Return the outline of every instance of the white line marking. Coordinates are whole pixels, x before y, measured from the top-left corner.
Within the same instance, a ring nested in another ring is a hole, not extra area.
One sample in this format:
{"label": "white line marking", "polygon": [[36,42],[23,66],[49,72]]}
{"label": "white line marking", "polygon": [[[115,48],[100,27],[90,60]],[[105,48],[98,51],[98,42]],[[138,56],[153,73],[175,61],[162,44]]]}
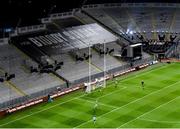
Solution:
{"label": "white line marking", "polygon": [[162,123],[175,124],[180,124],[180,122],[171,121],[167,121],[155,120],[147,119],[139,118],[139,120],[147,121],[151,122]]}
{"label": "white line marking", "polygon": [[[92,100],[98,100],[104,97],[108,96],[117,92],[119,92],[127,88],[128,87],[125,87],[121,88],[115,91],[108,93],[110,94],[106,94],[104,95],[96,98],[86,97],[88,96],[84,97]],[[124,85],[124,84],[123,83],[123,85]]]}
{"label": "white line marking", "polygon": [[[5,126],[3,125],[7,125],[16,121],[18,121],[31,116],[39,113],[50,109],[55,107],[66,103],[74,100],[85,96],[88,94],[83,94],[83,95],[76,97],[67,101],[63,102],[59,104],[57,104],[48,108],[35,112],[25,116],[18,119],[13,120],[8,122],[4,124],[1,124],[0,127]],[[95,92],[97,92],[96,90]],[[127,88],[127,87],[126,86],[126,88]],[[123,88],[122,87],[122,89],[123,89]],[[116,90],[116,92],[117,92],[117,91]],[[105,96],[106,96],[106,95],[105,94]]]}
{"label": "white line marking", "polygon": [[98,100],[105,97],[113,94],[117,92],[121,92],[119,91],[126,89],[128,87],[124,87],[120,89],[109,93],[109,94],[104,95],[97,98]]}
{"label": "white line marking", "polygon": [[[130,75],[130,77],[125,78],[124,77],[122,81],[120,79],[120,82],[125,81],[135,78],[139,77],[143,75],[147,75],[145,74],[149,73],[162,69],[167,67],[168,66],[170,65],[165,65],[158,68],[153,69],[155,68],[153,68],[147,71],[143,71],[145,72],[141,71],[144,73],[138,73],[138,76],[137,74],[136,76],[137,73],[136,72],[134,76],[134,74]],[[151,66],[150,65],[150,67],[151,67]],[[130,74],[131,74],[131,73],[130,72]]]}
{"label": "white line marking", "polygon": [[[66,101],[59,104],[57,104],[48,108],[35,112],[20,118],[10,121],[6,123],[0,125],[0,127],[5,126],[3,125],[7,125],[14,122],[24,119],[31,116],[39,113],[50,109],[55,107],[66,103],[74,100],[81,97],[85,96],[87,94],[83,94],[83,95],[76,97],[72,99]],[[137,76],[133,76],[126,78],[123,80],[121,82],[129,80],[143,75],[157,70],[167,67],[169,65],[164,65],[166,66],[162,66],[158,68],[153,69],[149,71],[145,71],[142,73],[141,73]]]}
{"label": "white line marking", "polygon": [[35,112],[20,118],[10,121],[4,124],[1,124],[0,127],[5,126],[3,125],[8,125],[9,124],[23,119],[31,116],[39,113],[50,109],[55,107],[66,103],[74,100],[80,97],[82,97],[86,95],[84,94],[78,97],[76,97],[67,101],[63,102],[59,104],[57,104],[48,108]]}
{"label": "white line marking", "polygon": [[[120,109],[130,104],[138,101],[151,95],[159,92],[172,86],[179,83],[180,81],[179,81],[175,83],[165,87],[161,89],[151,93],[147,95],[145,95],[145,96],[130,102],[118,108],[112,110],[108,112],[101,115],[102,116],[97,117],[97,119],[102,117],[103,116],[115,111]],[[82,127],[80,126],[84,125],[89,122],[92,121],[91,118],[90,120],[79,125],[74,128]]]}
{"label": "white line marking", "polygon": [[119,128],[123,127],[123,126],[132,122],[140,118],[141,117],[142,117],[158,109],[159,108],[164,106],[179,98],[180,98],[180,96],[177,97],[165,103],[160,105],[152,110],[149,111],[139,116],[134,119],[127,122],[118,127]]}
{"label": "white line marking", "polygon": [[[96,98],[91,98],[91,97],[84,97],[87,98],[86,100],[82,98],[78,98],[79,100],[84,100],[84,101],[87,101],[91,103],[94,103],[96,100],[98,100],[101,98],[111,95],[112,94],[117,92],[119,92],[127,88],[127,87],[124,87],[108,94]],[[102,103],[98,101],[98,102],[100,105],[108,106],[108,107],[117,108],[117,106],[109,105],[108,104]],[[87,99],[91,99],[92,101],[88,100]],[[93,100],[94,100],[94,101]]]}
{"label": "white line marking", "polygon": [[[98,104],[104,106],[112,108],[119,108],[116,106],[114,106],[102,103],[98,101]],[[90,103],[95,104],[95,101],[86,100],[81,98],[78,98],[78,100],[80,100],[85,101]]]}

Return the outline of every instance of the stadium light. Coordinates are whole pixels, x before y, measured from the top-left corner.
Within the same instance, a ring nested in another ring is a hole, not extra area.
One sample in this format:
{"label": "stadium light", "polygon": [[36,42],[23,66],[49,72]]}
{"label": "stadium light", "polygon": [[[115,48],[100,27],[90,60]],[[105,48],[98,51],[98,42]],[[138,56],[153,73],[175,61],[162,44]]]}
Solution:
{"label": "stadium light", "polygon": [[128,29],[127,28],[126,34],[129,34],[130,30]]}
{"label": "stadium light", "polygon": [[134,32],[133,31],[129,31],[129,33],[131,36]]}

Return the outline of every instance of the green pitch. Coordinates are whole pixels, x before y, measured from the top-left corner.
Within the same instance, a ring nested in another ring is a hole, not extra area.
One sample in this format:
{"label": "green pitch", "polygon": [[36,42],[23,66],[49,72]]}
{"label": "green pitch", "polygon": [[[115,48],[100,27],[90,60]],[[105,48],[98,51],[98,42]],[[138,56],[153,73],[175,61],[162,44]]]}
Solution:
{"label": "green pitch", "polygon": [[[19,128],[19,127],[38,128],[44,127],[49,128],[57,127],[70,128],[74,127],[79,128],[91,127],[93,128],[98,127],[111,128],[125,128],[123,127],[132,128],[151,128],[155,127],[160,128],[160,127],[175,128],[175,127],[180,128],[180,63],[174,63],[170,64],[161,64],[155,65],[138,72],[132,73],[128,75],[118,78],[118,85],[116,89],[115,84],[112,80],[107,82],[107,87],[101,91],[97,90],[90,94],[86,94],[81,91],[78,91],[64,96],[59,98],[51,103],[45,103],[13,114],[1,119],[0,122],[0,127]],[[98,107],[96,108],[96,112],[97,120],[95,125],[92,120],[94,112],[94,106],[97,99]],[[142,79],[145,83],[145,87],[143,91],[141,84]]]}

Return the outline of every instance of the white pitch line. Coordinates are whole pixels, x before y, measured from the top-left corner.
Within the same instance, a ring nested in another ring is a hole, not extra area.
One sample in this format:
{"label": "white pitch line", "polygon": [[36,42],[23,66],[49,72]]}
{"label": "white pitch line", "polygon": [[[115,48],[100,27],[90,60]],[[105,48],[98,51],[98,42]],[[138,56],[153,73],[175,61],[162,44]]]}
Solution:
{"label": "white pitch line", "polygon": [[[98,101],[98,104],[104,106],[113,108],[117,108],[117,106],[114,106],[102,103]],[[95,104],[95,101],[86,100],[81,98],[78,98],[78,100],[80,100],[85,101],[90,103]]]}
{"label": "white pitch line", "polygon": [[[66,101],[59,104],[57,104],[48,108],[35,112],[20,118],[10,121],[6,123],[0,125],[0,127],[5,126],[3,125],[8,125],[8,124],[21,120],[31,116],[39,113],[50,109],[55,107],[66,103],[74,100],[81,97],[85,96],[86,94],[79,96],[72,99]],[[146,72],[140,74],[136,76],[132,76],[127,78],[127,79],[122,80],[121,82],[129,80],[143,75],[157,70],[167,67],[169,65],[164,65],[166,66],[162,66],[153,70],[148,71],[144,71]]]}
{"label": "white pitch line", "polygon": [[7,125],[14,122],[21,120],[36,114],[40,113],[44,111],[46,111],[57,106],[61,105],[74,100],[81,97],[85,96],[85,94],[82,95],[78,97],[76,97],[67,101],[63,102],[59,104],[57,104],[48,108],[35,112],[20,118],[10,121],[4,124],[1,124],[0,127],[5,126],[3,125]]}
{"label": "white pitch line", "polygon": [[[102,98],[110,95],[114,93],[122,91],[122,90],[127,88],[128,87],[124,87],[108,94],[98,97],[96,99],[88,97],[84,97],[87,98],[95,100],[99,100],[97,99]],[[100,103],[100,105],[109,106],[110,107],[117,108],[117,106],[113,106],[111,105],[105,104],[98,101],[98,103]],[[91,103],[96,102],[94,101],[86,100],[82,98],[78,98],[78,99],[90,102]]]}
{"label": "white pitch line", "polygon": [[119,91],[126,89],[128,87],[124,87],[120,89],[112,92],[108,94],[98,97],[97,99],[100,99],[113,94],[117,92],[121,92]]}
{"label": "white pitch line", "polygon": [[[142,76],[142,75],[146,75],[147,73],[150,73],[167,67],[168,65],[165,65],[158,68],[155,68],[155,69],[152,68],[151,70],[145,71],[144,72],[142,71],[143,73],[140,73],[138,75],[134,75],[134,76],[133,75],[132,76],[130,75],[131,77],[124,78],[122,81],[120,80],[120,82],[125,81]],[[131,74],[131,73],[130,74]]]}
{"label": "white pitch line", "polygon": [[[35,112],[20,118],[12,121],[10,121],[4,124],[1,124],[0,127],[5,126],[3,125],[7,125],[14,122],[24,119],[31,116],[42,112],[50,109],[55,107],[66,103],[74,100],[82,97],[86,96],[86,94],[83,94],[83,95],[76,97],[67,101],[63,102],[59,104],[57,104],[48,108]],[[121,90],[123,89],[122,87]],[[125,87],[124,88],[125,90]],[[126,88],[127,88],[127,87],[126,86]],[[120,89],[119,88],[119,90],[120,90]],[[117,92],[117,91],[116,90],[116,92]],[[105,94],[105,96],[106,96],[106,95]],[[101,97],[102,97],[102,96],[101,95]]]}
{"label": "white pitch line", "polygon": [[[145,95],[145,96],[130,102],[118,108],[112,110],[99,116],[98,118],[97,116],[97,119],[102,117],[103,116],[104,116],[115,111],[120,109],[132,103],[136,102],[145,98],[151,95],[159,92],[172,86],[179,83],[180,81],[179,81],[175,83],[161,89],[151,93],[147,95]],[[79,125],[74,128],[77,128],[81,126],[84,125],[89,122],[92,121],[91,118],[90,120]]]}
{"label": "white pitch line", "polygon": [[134,119],[127,122],[118,127],[119,128],[123,127],[123,126],[132,122],[140,118],[141,117],[142,117],[158,109],[159,108],[160,108],[166,105],[179,98],[180,98],[180,96],[177,97],[165,103],[160,105],[152,110],[149,111],[139,116]]}
{"label": "white pitch line", "polygon": [[141,120],[151,122],[162,123],[175,124],[180,124],[180,122],[170,121],[169,121],[155,120],[147,119],[139,118],[139,120]]}
{"label": "white pitch line", "polygon": [[[108,96],[117,92],[123,91],[122,90],[127,88],[128,87],[124,87],[122,88],[121,88],[115,91],[111,92],[108,94],[106,94],[102,96],[96,98],[86,97],[84,98],[88,98],[94,100],[98,100],[104,97]],[[124,84],[123,83],[123,85],[124,85]]]}

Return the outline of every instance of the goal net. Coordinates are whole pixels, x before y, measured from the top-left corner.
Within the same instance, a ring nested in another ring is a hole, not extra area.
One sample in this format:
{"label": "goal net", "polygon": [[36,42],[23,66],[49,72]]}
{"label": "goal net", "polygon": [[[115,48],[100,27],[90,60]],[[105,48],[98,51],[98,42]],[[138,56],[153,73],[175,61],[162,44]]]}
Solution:
{"label": "goal net", "polygon": [[85,89],[86,94],[87,93],[91,93],[91,91],[92,91],[99,88],[105,88],[106,86],[106,81],[105,83],[106,79],[104,78],[99,78],[101,79],[96,79],[94,82],[84,83]]}

